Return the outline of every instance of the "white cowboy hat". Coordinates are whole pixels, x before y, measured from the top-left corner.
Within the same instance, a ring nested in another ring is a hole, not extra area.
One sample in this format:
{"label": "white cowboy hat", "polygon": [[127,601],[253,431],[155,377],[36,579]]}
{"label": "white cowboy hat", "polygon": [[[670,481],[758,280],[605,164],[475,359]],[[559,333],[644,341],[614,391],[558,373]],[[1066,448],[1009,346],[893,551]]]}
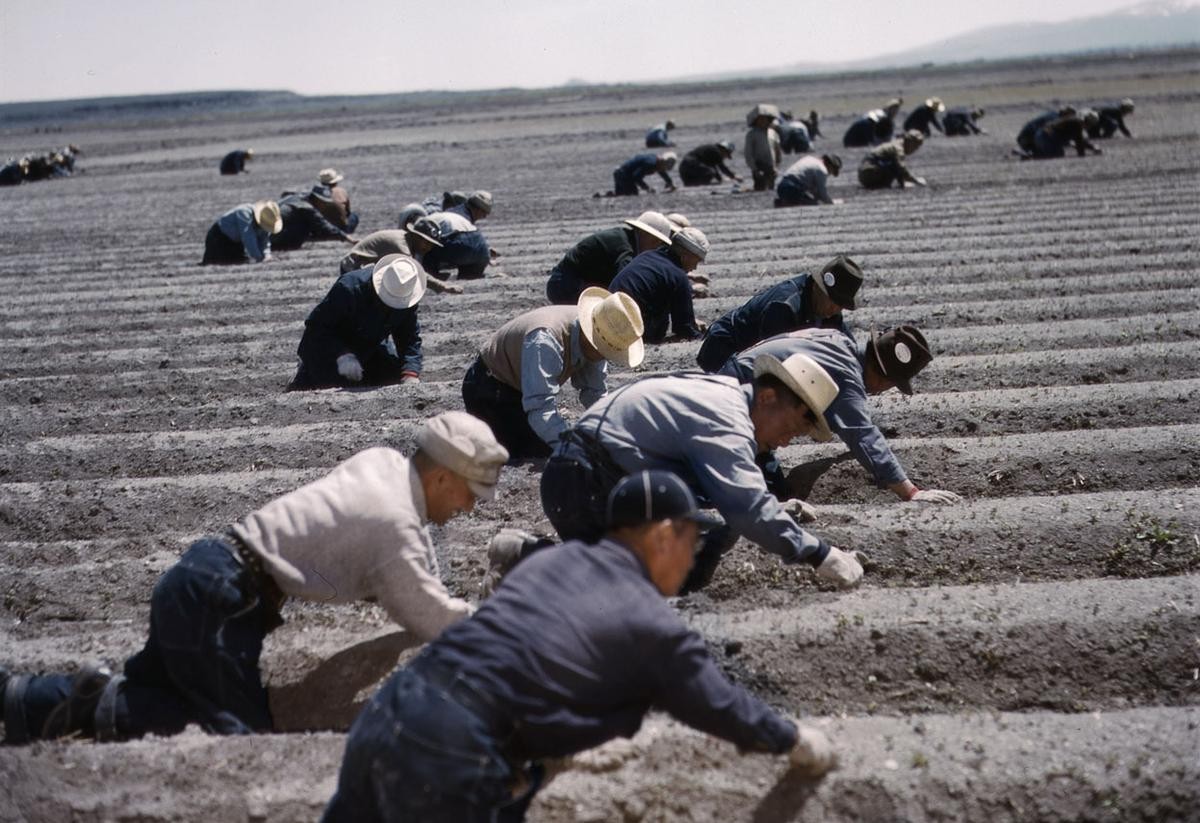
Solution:
{"label": "white cowboy hat", "polygon": [[275,234],[282,230],[283,222],[279,206],[275,201],[270,200],[256,201],[252,206],[253,215],[257,225],[270,234]]}
{"label": "white cowboy hat", "polygon": [[319,171],[318,178],[320,183],[327,186],[332,186],[344,180],[344,175],[332,168],[326,168]]}
{"label": "white cowboy hat", "polygon": [[426,289],[426,273],[418,262],[410,256],[398,254],[384,256],[374,265],[372,273],[372,283],[377,294],[384,304],[394,309],[406,309],[415,306],[424,296]]}
{"label": "white cowboy hat", "polygon": [[627,219],[623,222],[660,240],[664,243],[669,243],[673,229],[669,219],[657,211],[645,211],[635,219]]}
{"label": "white cowboy hat", "polygon": [[833,435],[824,417],[824,413],[838,393],[838,386],[826,371],[810,357],[804,354],[794,354],[782,361],[768,353],[756,357],[753,363],[753,373],[756,378],[764,374],[771,374],[785,384],[813,413],[817,424],[811,438],[819,442],[829,441]]}
{"label": "white cowboy hat", "polygon": [[577,303],[581,333],[607,360],[628,367],[636,367],[643,361],[645,353],[643,340],[644,326],[640,310],[634,299],[624,292],[611,293],[601,287],[589,287],[582,292]]}

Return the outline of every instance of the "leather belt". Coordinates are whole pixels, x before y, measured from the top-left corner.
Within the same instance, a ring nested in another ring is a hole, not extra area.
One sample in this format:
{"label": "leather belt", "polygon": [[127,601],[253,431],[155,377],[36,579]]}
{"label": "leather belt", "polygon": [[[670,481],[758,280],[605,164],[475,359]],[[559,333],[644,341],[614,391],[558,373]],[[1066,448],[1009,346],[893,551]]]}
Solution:
{"label": "leather belt", "polygon": [[261,556],[252,550],[241,538],[231,531],[227,531],[223,536],[223,540],[239,560],[249,578],[261,596],[273,609],[277,616],[287,598],[273,577],[264,567]]}

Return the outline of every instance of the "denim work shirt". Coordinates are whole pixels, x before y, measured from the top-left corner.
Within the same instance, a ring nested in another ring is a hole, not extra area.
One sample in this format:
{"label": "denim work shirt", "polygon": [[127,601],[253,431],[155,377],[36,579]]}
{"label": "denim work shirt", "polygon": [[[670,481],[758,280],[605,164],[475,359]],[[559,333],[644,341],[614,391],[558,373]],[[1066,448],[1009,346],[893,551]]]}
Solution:
{"label": "denim work shirt", "polygon": [[261,262],[269,256],[271,251],[270,234],[256,224],[252,204],[242,204],[224,213],[217,221],[221,232],[230,240],[241,243],[247,259]]}
{"label": "denim work shirt", "polygon": [[[542,440],[552,446],[569,426],[559,413],[556,400],[560,387],[557,379],[565,367],[563,347],[557,335],[546,329],[537,329],[526,335],[522,348],[521,371],[522,407],[526,412],[529,425]],[[574,358],[571,383],[578,390],[581,401],[586,408],[606,395],[607,362],[603,360],[595,362],[587,360],[582,349],[578,320],[571,324],[570,343]]]}
{"label": "denim work shirt", "polygon": [[831,429],[847,446],[855,458],[871,475],[880,488],[907,480],[905,472],[883,435],[873,422],[867,409],[867,396],[863,375],[866,352],[865,344],[859,345],[845,333],[831,329],[807,329],[773,337],[748,349],[728,361],[721,373],[748,383],[753,377],[753,359],[760,354],[770,354],[782,360],[796,353],[807,354],[827,371],[838,387],[838,394],[827,409],[824,416]]}
{"label": "denim work shirt", "polygon": [[804,328],[823,327],[836,329],[850,335],[841,313],[824,320],[816,314],[811,294],[812,275],[802,274],[768,288],[758,293],[740,307],[722,316],[709,327],[708,336],[727,340],[736,352],[740,352],[770,337]]}
{"label": "denim work shirt", "polygon": [[298,355],[314,377],[336,379],[336,359],[343,354],[352,353],[364,363],[374,354],[376,347],[390,335],[395,345],[396,353],[403,363],[403,369],[419,375],[423,362],[418,314],[419,305],[404,309],[391,308],[380,300],[373,286],[371,268],[365,268],[342,275],[305,321],[305,330],[298,348]]}
{"label": "denim work shirt", "polygon": [[702,335],[695,321],[691,283],[679,260],[669,247],[660,247],[638,255],[610,282],[609,291],[628,293],[639,306],[644,324],[643,340],[652,343],[659,343],[667,336],[668,320],[674,333],[683,339],[695,339]]}
{"label": "denim work shirt", "polygon": [[729,682],[712,659],[701,636],[686,627],[657,590],[637,556],[621,543],[606,539],[593,546],[576,541],[540,551],[518,564],[471,618],[449,627],[424,653],[453,670],[496,705],[499,714],[513,719],[515,751],[530,759],[567,756],[617,737],[632,737],[649,709],[661,709],[689,726],[750,750],[783,753],[796,743],[796,726],[742,688]]}
{"label": "denim work shirt", "polygon": [[754,388],[740,385],[735,378],[692,372],[642,378],[601,399],[581,416],[575,429],[596,439],[618,466],[628,474],[648,468],[671,471],[683,479],[698,497],[715,507],[733,531],[789,563],[804,562],[819,566],[828,554],[828,543],[802,529],[769,491],[762,471],[754,460],[758,451],[750,412]]}

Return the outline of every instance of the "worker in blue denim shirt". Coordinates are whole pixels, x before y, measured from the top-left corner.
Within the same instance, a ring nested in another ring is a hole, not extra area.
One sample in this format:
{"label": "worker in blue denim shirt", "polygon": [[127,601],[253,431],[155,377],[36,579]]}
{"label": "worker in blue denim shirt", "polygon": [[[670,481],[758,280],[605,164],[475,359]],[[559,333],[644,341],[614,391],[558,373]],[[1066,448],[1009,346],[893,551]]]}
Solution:
{"label": "worker in blue denim shirt", "polygon": [[670,139],[669,132],[675,128],[675,122],[668,120],[663,123],[653,126],[646,132],[645,139],[645,146],[648,148],[665,148],[674,147],[675,143]]}
{"label": "worker in blue denim shirt", "polygon": [[266,200],[236,206],[219,217],[210,228],[205,238],[205,249],[202,264],[231,264],[249,262],[265,262],[270,259],[271,248],[270,237],[283,229],[283,220],[277,202]]}
{"label": "worker in blue denim shirt", "polygon": [[611,281],[610,290],[628,293],[638,304],[645,327],[644,340],[657,344],[666,338],[669,324],[676,336],[685,339],[697,339],[704,331],[694,316],[692,285],[688,277],[708,255],[709,244],[704,234],[694,227],[687,227],[674,232],[670,245],[639,254]]}
{"label": "worker in blue denim shirt", "polygon": [[[830,329],[806,329],[770,338],[740,353],[729,360],[721,372],[745,382],[753,379],[753,368],[758,358],[767,355],[782,359],[801,353],[815,361],[829,374],[838,386],[837,396],[823,412],[829,429],[841,439],[879,487],[886,487],[902,500],[939,503],[953,503],[962,500],[956,493],[937,489],[920,489],[912,483],[867,409],[867,396],[881,393],[895,387],[908,396],[913,393],[911,379],[934,359],[923,334],[914,326],[903,325],[860,344],[841,331]],[[768,480],[770,485],[786,484],[781,471],[768,463],[764,468],[769,474],[774,467],[778,474]]]}
{"label": "worker in blue denim shirt", "polygon": [[[639,194],[639,190],[647,192],[654,192],[643,178],[655,172],[663,179],[666,191],[675,191],[675,186],[669,172],[677,163],[677,155],[673,152],[664,152],[659,154],[643,153],[636,155],[625,162],[613,172],[614,188],[603,196],[634,196]],[[594,197],[602,196],[597,192]]]}
{"label": "worker in blue denim shirt", "polygon": [[393,675],[362,711],[349,732],[336,790],[322,823],[374,823],[378,821],[521,821],[545,778],[545,760],[570,756],[618,737],[633,737],[647,712],[658,708],[693,728],[736,744],[744,753],[787,754],[797,773],[810,778],[824,774],[837,760],[830,740],[820,731],[784,717],[726,678],[710,655],[702,637],[687,627],[663,598],[675,595],[689,572],[703,516],[685,483],[667,471],[640,471],[618,483],[606,501],[606,534],[594,544],[574,542],[536,553],[517,566],[472,617],[447,630],[405,668]]}
{"label": "worker in blue denim shirt", "polygon": [[298,348],[300,363],[289,390],[300,390],[332,387],[371,386],[418,382],[422,367],[422,354],[417,305],[426,292],[425,273],[420,263],[411,257],[397,254],[384,257],[373,266],[342,275],[305,321],[305,330]]}

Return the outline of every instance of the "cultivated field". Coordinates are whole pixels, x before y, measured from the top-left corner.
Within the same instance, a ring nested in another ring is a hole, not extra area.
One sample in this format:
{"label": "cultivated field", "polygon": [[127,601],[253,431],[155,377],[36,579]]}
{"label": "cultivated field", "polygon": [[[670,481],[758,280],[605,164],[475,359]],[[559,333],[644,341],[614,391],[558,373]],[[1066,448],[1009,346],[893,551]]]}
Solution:
{"label": "cultivated field", "polygon": [[[713,296],[696,307],[710,321],[764,286],[847,251],[869,277],[851,322],[859,332],[906,321],[922,325],[938,355],[910,400],[892,393],[873,400],[879,422],[918,485],[958,490],[967,502],[943,509],[901,503],[873,486],[839,445],[798,444],[781,453],[822,511],[816,532],[872,558],[862,589],[842,595],[743,542],[726,559],[709,590],[678,602],[732,676],[775,705],[826,727],[842,754],[842,767],[814,786],[794,779],[780,759],[745,756],[654,715],[639,735],[583,757],[542,793],[534,821],[1200,820],[1200,342],[1200,58],[1195,52],[804,79],[521,95],[503,99],[313,102],[308,112],[97,115],[74,125],[0,123],[0,157],[75,142],[86,150],[79,177],[0,190],[0,663],[25,671],[71,668],[88,659],[118,664],[143,642],[150,588],[183,547],[372,444],[408,445],[424,416],[461,405],[459,382],[485,335],[514,313],[542,304],[545,273],[579,237],[650,207],[686,213],[710,237]],[[333,789],[347,722],[410,644],[376,609],[289,604],[266,659],[280,734],[227,740],[198,733],[122,744],[59,743],[0,749],[0,821],[316,820]],[[343,169],[365,231],[390,227],[401,204],[447,188],[491,189],[497,208],[485,227],[506,276],[467,284],[464,296],[431,295],[422,306],[427,372],[418,388],[284,394],[305,315],[335,280],[341,244],[313,244],[257,267],[198,268],[205,230],[226,207],[311,184],[321,166]],[[672,116],[682,148],[741,135],[744,112],[760,100],[822,113],[827,138],[817,147],[842,153],[848,169],[832,188],[839,208],[773,210],[769,194],[732,193],[727,186],[596,201],[650,124]],[[851,116],[896,95],[985,105],[987,137],[931,140],[911,161],[929,189],[866,193],[853,182],[859,151],[839,148]],[[1008,153],[1025,119],[1056,102],[1085,103],[1134,96],[1133,138],[1106,141],[1103,156],[1023,164]],[[499,499],[434,534],[451,590],[475,598],[487,539],[504,524],[547,531],[537,497],[537,466],[507,469]],[[695,343],[653,346],[641,373],[691,365]],[[242,144],[260,153],[248,176],[218,177],[219,156]]]}

